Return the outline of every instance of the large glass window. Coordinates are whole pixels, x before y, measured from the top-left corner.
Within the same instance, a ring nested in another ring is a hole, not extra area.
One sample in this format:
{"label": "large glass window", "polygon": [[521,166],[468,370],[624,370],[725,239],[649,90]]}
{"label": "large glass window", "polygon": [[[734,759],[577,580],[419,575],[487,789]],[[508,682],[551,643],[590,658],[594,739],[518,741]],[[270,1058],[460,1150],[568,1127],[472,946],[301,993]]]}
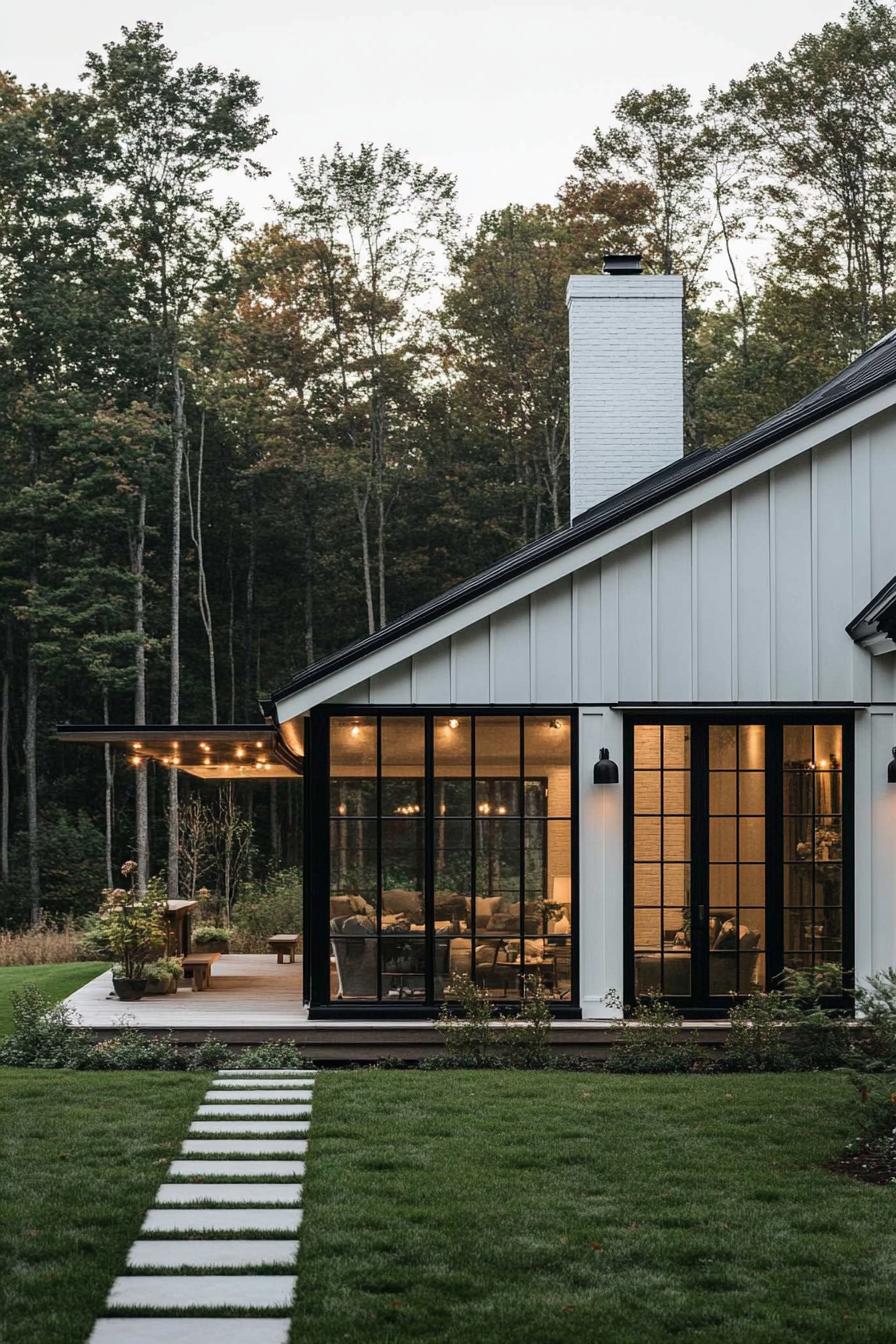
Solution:
{"label": "large glass window", "polygon": [[571,1001],[573,944],[571,718],[567,715],[431,714],[335,716],[330,719],[330,895],[331,995],[337,999],[391,1002],[436,1002],[448,995],[451,973],[467,973],[497,1000],[519,998],[523,976],[538,976],[556,1001]]}

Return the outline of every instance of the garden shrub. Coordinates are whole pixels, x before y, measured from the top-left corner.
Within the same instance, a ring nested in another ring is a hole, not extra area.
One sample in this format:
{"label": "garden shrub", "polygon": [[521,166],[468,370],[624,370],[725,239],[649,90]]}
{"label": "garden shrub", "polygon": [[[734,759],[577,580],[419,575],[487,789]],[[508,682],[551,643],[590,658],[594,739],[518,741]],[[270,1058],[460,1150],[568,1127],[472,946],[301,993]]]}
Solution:
{"label": "garden shrub", "polygon": [[[615,1073],[682,1073],[708,1068],[706,1052],[677,1036],[684,1020],[673,1007],[657,995],[647,994],[636,999],[635,1006],[637,1019],[620,1021],[620,1036],[611,1047],[604,1064],[607,1071]],[[623,1006],[618,995],[612,990],[604,999],[608,1006],[618,1009]]]}
{"label": "garden shrub", "polygon": [[729,1012],[730,1028],[726,1036],[724,1048],[720,1063],[721,1067],[734,1071],[761,1072],[775,1072],[797,1068],[798,1061],[787,1032],[785,1028],[793,1022],[797,1006],[779,991],[763,992],[757,991],[741,1002],[734,1002]]}
{"label": "garden shrub", "polygon": [[286,1040],[276,1040],[244,1048],[233,1060],[232,1067],[248,1069],[283,1068],[303,1069],[313,1066],[302,1054],[298,1046]]}
{"label": "garden shrub", "polygon": [[523,1000],[518,1014],[512,1018],[504,1018],[504,1024],[496,1034],[496,1045],[499,1058],[508,1068],[527,1069],[545,1069],[553,1063],[553,1054],[550,1043],[552,1020],[549,999],[542,980],[537,976],[525,976],[522,988]]}
{"label": "garden shrub", "polygon": [[884,1066],[896,1066],[896,969],[890,967],[870,976],[866,984],[857,988],[855,992],[855,1004],[862,1018],[862,1028],[856,1032],[856,1047],[872,1061]]}
{"label": "garden shrub", "polygon": [[32,1067],[50,1069],[89,1067],[94,1043],[73,1028],[73,1019],[70,1009],[63,1003],[53,1003],[34,982],[25,984],[11,995],[13,1026],[11,1034],[0,1043],[0,1064],[12,1067]]}
{"label": "garden shrub", "polygon": [[837,1067],[850,1062],[854,1053],[854,1032],[849,1018],[824,1006],[823,999],[827,996],[840,996],[843,991],[843,969],[838,963],[821,963],[813,967],[787,970],[779,977],[784,991],[792,1005],[788,1033],[798,1068],[819,1069]]}
{"label": "garden shrub", "polygon": [[204,1040],[191,1051],[187,1065],[188,1070],[200,1071],[215,1070],[224,1067],[231,1067],[234,1060],[233,1049],[221,1041],[210,1037]]}
{"label": "garden shrub", "polygon": [[448,979],[445,995],[454,1001],[454,1011],[448,1002],[443,1004],[435,1024],[436,1030],[441,1034],[445,1048],[442,1067],[476,1068],[486,1067],[495,1062],[495,1030],[492,1025],[492,1007],[487,989],[473,983],[468,974],[454,973]]}
{"label": "garden shrub", "polygon": [[98,1042],[94,1045],[92,1060],[88,1067],[107,1070],[159,1070],[174,1071],[184,1067],[184,1063],[171,1032],[161,1036],[149,1036],[132,1027],[125,1026],[117,1035]]}
{"label": "garden shrub", "polygon": [[301,875],[298,869],[291,868],[273,871],[262,881],[246,881],[241,884],[240,892],[232,910],[232,951],[246,953],[267,951],[267,938],[276,933],[300,933],[303,925],[303,892]]}

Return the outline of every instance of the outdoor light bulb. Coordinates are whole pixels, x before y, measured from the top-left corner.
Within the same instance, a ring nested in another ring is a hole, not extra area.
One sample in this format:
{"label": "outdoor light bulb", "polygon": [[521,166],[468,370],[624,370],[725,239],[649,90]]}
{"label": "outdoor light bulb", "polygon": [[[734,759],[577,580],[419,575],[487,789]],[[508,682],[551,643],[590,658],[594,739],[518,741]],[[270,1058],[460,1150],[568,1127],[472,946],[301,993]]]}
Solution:
{"label": "outdoor light bulb", "polygon": [[456,730],[459,726],[459,720],[456,718],[452,718],[448,720],[448,725],[452,730]]}

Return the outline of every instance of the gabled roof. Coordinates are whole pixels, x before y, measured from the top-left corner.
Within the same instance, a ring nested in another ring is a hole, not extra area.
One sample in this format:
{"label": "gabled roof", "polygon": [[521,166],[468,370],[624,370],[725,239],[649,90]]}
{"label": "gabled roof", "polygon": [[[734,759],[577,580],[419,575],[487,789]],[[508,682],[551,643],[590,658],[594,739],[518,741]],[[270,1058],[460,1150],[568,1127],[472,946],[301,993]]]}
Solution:
{"label": "gabled roof", "polygon": [[879,389],[896,383],[896,328],[846,368],[810,394],[726,446],[692,453],[625,489],[575,518],[571,523],[515,551],[483,571],[376,631],[309,665],[273,696],[275,703],[326,678],[437,619],[525,573],[769,447]]}
{"label": "gabled roof", "polygon": [[846,631],[855,642],[875,654],[896,651],[896,577],[895,575],[846,627]]}

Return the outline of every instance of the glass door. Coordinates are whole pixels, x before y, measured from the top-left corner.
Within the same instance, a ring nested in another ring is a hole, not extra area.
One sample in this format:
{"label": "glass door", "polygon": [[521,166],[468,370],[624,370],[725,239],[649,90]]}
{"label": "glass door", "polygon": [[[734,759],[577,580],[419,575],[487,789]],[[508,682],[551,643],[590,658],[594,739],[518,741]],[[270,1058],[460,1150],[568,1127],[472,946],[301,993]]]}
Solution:
{"label": "glass door", "polygon": [[783,970],[829,964],[850,967],[851,911],[849,736],[844,722],[785,722],[782,716],[744,720],[724,719],[630,723],[626,754],[627,932],[626,1003],[646,994],[660,994],[686,1009],[724,1011],[733,998],[776,986]]}

